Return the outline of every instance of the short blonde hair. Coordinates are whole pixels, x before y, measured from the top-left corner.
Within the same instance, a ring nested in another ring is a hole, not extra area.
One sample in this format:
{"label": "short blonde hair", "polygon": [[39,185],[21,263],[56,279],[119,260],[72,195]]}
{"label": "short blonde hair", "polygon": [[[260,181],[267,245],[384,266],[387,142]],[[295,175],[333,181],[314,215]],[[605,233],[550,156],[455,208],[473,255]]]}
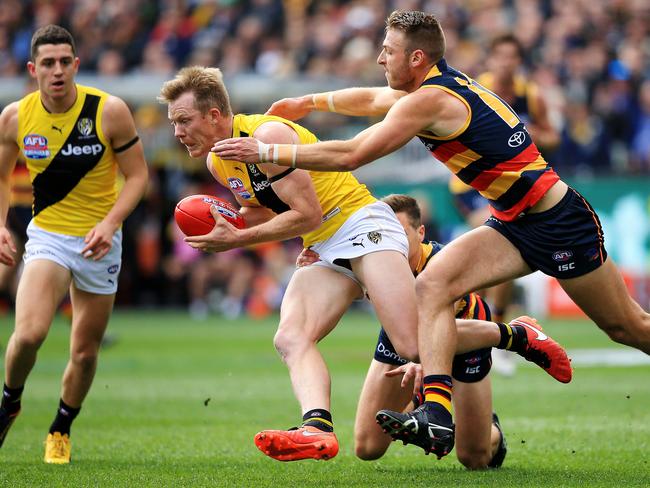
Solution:
{"label": "short blonde hair", "polygon": [[446,43],[443,30],[435,16],[419,11],[406,11],[396,10],[391,13],[386,21],[386,30],[393,29],[404,32],[408,44],[407,49],[411,52],[417,49],[421,49],[430,59],[432,62],[436,63],[445,56]]}
{"label": "short blonde hair", "polygon": [[228,93],[223,81],[223,76],[221,71],[217,68],[197,66],[182,68],[177,74],[175,78],[164,83],[160,91],[158,99],[161,103],[170,103],[178,99],[183,93],[190,92],[194,94],[196,108],[204,115],[212,108],[216,108],[224,115],[232,115],[232,110]]}

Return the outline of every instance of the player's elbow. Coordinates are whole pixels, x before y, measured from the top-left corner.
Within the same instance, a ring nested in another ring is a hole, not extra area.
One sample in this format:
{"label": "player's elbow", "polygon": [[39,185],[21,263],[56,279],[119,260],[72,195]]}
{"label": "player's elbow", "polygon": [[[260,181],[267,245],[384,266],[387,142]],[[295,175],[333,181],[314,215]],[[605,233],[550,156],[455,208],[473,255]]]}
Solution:
{"label": "player's elbow", "polygon": [[362,166],[366,163],[360,156],[353,152],[347,154],[343,156],[339,159],[339,167],[340,171],[350,172],[355,170]]}
{"label": "player's elbow", "polygon": [[322,216],[320,211],[316,212],[311,212],[305,216],[305,226],[308,232],[315,230],[321,225],[322,221]]}

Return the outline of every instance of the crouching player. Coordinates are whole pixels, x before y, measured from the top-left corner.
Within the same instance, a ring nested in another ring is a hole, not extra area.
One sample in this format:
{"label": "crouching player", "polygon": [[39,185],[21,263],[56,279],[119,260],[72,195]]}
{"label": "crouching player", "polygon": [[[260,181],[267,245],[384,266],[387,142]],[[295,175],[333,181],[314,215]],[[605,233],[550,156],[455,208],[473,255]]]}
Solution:
{"label": "crouching player", "polygon": [[[508,324],[493,324],[487,303],[477,294],[471,293],[461,298],[455,305],[459,340],[452,371],[456,422],[456,450],[459,461],[469,469],[500,468],[507,451],[506,442],[497,415],[492,412],[491,382],[488,375],[491,367],[491,346],[512,351],[537,364],[560,382],[569,383],[572,373],[569,361],[563,349],[549,337],[539,332],[539,327],[534,319],[522,316]],[[381,329],[375,351],[360,395],[355,424],[355,453],[360,459],[371,460],[381,458],[393,440],[385,434],[386,426],[378,426],[374,413],[381,410],[403,411],[418,407],[423,398],[421,390],[422,371],[420,365],[409,363],[398,355],[385,331]],[[405,229],[409,243],[409,263],[414,275],[419,274],[442,246],[436,242],[423,243],[424,233],[419,207],[415,199],[405,195],[392,195],[381,199],[390,206]],[[299,266],[310,264],[319,257],[314,253],[306,250],[299,258]],[[392,419],[386,414],[384,420],[388,427]]]}

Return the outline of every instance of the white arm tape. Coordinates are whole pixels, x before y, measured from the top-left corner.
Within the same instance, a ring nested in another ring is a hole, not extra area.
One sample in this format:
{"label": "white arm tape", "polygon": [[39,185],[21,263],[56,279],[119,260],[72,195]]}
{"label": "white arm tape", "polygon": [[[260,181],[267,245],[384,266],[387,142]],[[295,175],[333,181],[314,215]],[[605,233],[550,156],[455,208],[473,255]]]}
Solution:
{"label": "white arm tape", "polygon": [[258,153],[260,162],[265,163],[263,162],[268,162],[269,157],[270,145],[262,142],[258,140]]}

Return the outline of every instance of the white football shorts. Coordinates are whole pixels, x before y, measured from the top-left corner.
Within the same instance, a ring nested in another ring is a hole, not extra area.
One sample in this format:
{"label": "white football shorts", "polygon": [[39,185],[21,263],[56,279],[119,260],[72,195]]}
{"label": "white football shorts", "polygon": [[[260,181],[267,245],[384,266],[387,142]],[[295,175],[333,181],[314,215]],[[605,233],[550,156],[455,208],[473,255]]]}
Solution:
{"label": "white football shorts", "polygon": [[359,284],[365,292],[365,287],[348,267],[344,263],[348,260],[379,251],[393,250],[402,253],[408,260],[408,241],[403,227],[388,204],[378,201],[361,208],[353,213],[337,231],[329,238],[310,247],[314,251],[318,253],[321,260],[313,264],[327,267],[344,274]]}
{"label": "white football shorts", "polygon": [[79,289],[91,293],[103,295],[108,295],[116,293],[118,284],[118,278],[121,265],[122,239],[122,231],[118,230],[113,237],[111,250],[99,261],[83,257],[81,251],[85,246],[84,237],[73,236],[50,232],[39,227],[32,222],[28,225],[27,232],[28,237],[23,258],[25,265],[33,260],[44,259],[53,261],[70,271],[75,285]]}

